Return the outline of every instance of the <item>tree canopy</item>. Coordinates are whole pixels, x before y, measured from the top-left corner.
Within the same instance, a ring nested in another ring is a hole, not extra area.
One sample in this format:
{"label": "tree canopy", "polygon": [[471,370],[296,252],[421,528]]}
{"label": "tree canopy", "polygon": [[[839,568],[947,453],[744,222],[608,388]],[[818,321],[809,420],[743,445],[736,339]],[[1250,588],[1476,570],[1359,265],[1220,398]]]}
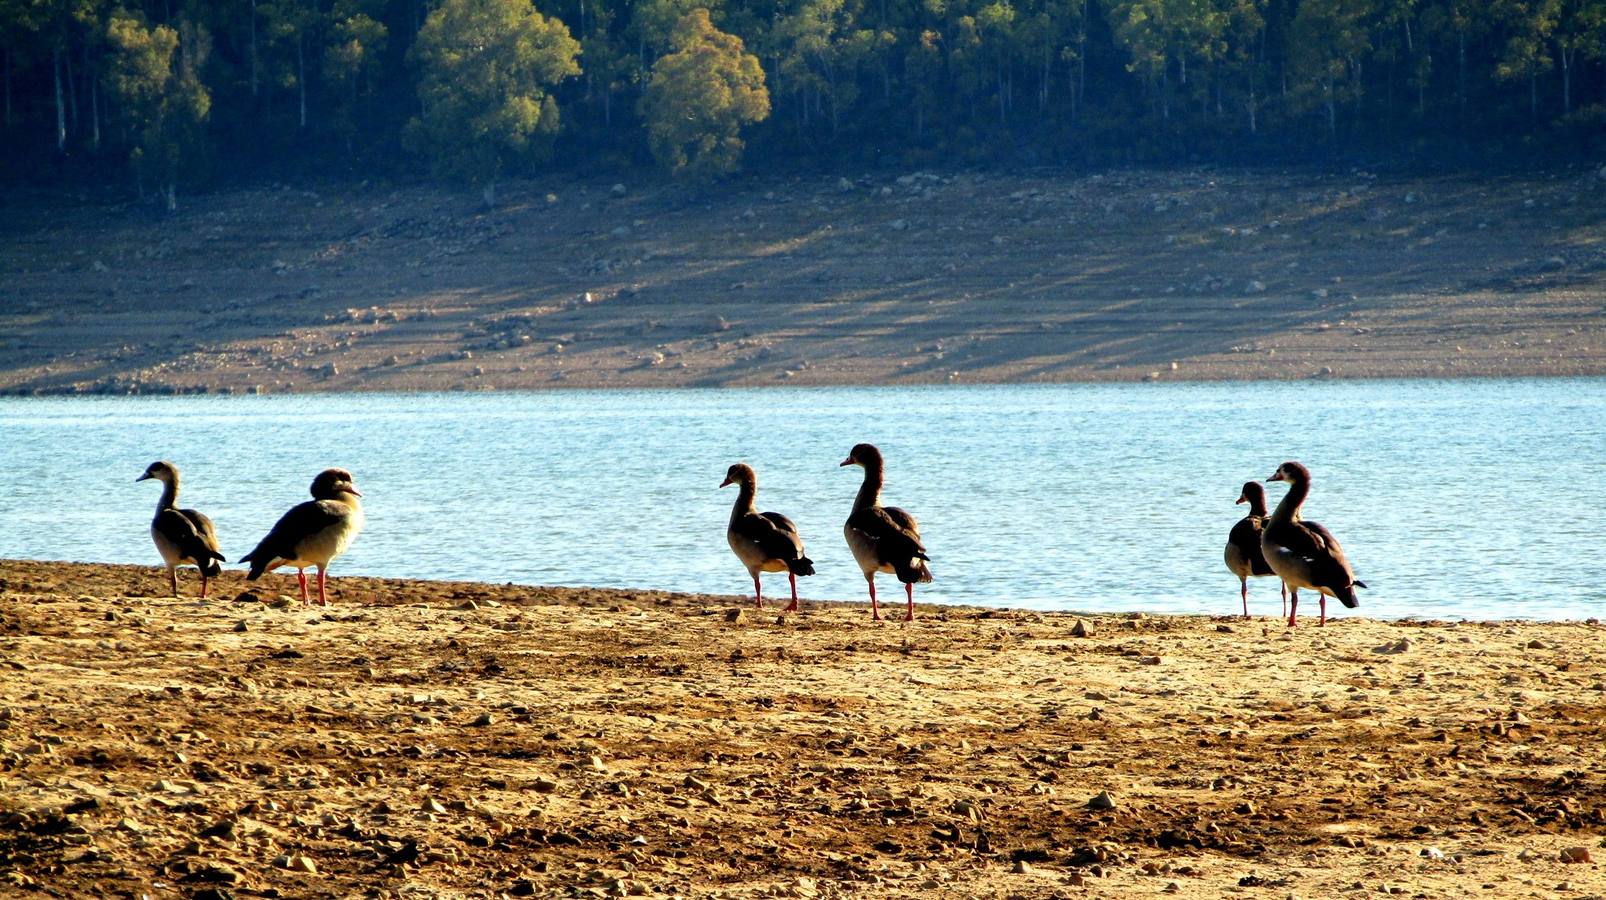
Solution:
{"label": "tree canopy", "polygon": [[[489,188],[500,178],[554,165],[581,168],[659,163],[668,170],[708,174],[806,167],[1359,159],[1589,158],[1606,139],[1606,0],[592,0],[0,0],[3,175],[171,189],[207,178],[424,171]],[[132,157],[141,177],[132,185],[125,172]]]}
{"label": "tree canopy", "polygon": [[746,52],[741,39],[714,28],[707,9],[698,8],[680,18],[671,37],[672,52],[656,61],[642,103],[653,155],[670,172],[703,175],[723,174],[736,168],[744,146],[739,133],[744,125],[761,121],[769,115],[770,102],[759,60]]}

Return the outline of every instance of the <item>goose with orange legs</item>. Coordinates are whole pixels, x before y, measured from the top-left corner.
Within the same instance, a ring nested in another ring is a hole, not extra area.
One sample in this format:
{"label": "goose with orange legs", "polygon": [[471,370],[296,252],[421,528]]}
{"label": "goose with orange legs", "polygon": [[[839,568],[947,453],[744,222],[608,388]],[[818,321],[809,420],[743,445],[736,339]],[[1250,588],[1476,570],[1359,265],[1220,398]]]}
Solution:
{"label": "goose with orange legs", "polygon": [[302,603],[308,602],[305,567],[317,566],[318,605],[327,605],[325,588],[327,567],[346,549],[361,530],[365,522],[360,493],[354,485],[351,473],[345,469],[331,468],[319,473],[310,487],[313,500],[299,504],[285,513],[252,552],[240,559],[251,564],[247,580],[255,581],[265,572],[286,565],[296,567]]}
{"label": "goose with orange legs", "polygon": [[[1250,577],[1271,576],[1275,574],[1265,559],[1261,545],[1261,536],[1267,516],[1267,508],[1264,488],[1259,482],[1251,481],[1244,484],[1240,496],[1235,502],[1250,505],[1249,513],[1235,524],[1230,532],[1224,553],[1226,567],[1240,579],[1244,619],[1251,618],[1247,606],[1247,584]],[[1283,615],[1287,615],[1287,588],[1279,581],[1283,603]]]}
{"label": "goose with orange legs", "polygon": [[152,539],[165,563],[173,596],[180,596],[175,568],[180,565],[195,565],[200,571],[201,587],[200,598],[207,598],[209,579],[219,577],[222,571],[219,563],[227,560],[221,553],[213,524],[208,517],[194,509],[179,509],[176,505],[180,488],[180,474],[176,466],[166,461],[152,462],[136,481],[159,480],[164,486],[151,527]]}
{"label": "goose with orange legs", "polygon": [[727,528],[727,540],[732,550],[748,571],[753,581],[756,607],[763,609],[759,572],[787,572],[791,591],[791,602],[783,611],[799,610],[796,577],[814,575],[814,564],[805,554],[803,541],[795,524],[788,517],[776,512],[756,512],[754,505],[756,490],[756,473],[749,465],[738,463],[730,466],[720,488],[735,484],[740,487]]}
{"label": "goose with orange legs", "polygon": [[1288,627],[1295,627],[1299,588],[1317,590],[1321,609],[1319,625],[1325,625],[1325,604],[1327,596],[1335,596],[1347,608],[1360,606],[1355,588],[1365,588],[1366,584],[1356,579],[1352,568],[1335,536],[1319,523],[1302,519],[1301,509],[1309,494],[1311,479],[1309,470],[1297,461],[1283,463],[1267,481],[1288,481],[1289,489],[1265,524],[1262,533],[1262,551],[1273,572],[1288,586],[1290,593]]}
{"label": "goose with orange legs", "polygon": [[862,443],[854,446],[841,466],[857,465],[864,469],[864,479],[844,528],[845,539],[867,582],[874,620],[881,620],[876,595],[874,577],[877,572],[893,573],[904,586],[907,599],[906,622],[914,619],[913,590],[915,583],[929,583],[932,579],[928,556],[921,540],[918,523],[912,515],[901,508],[880,506],[880,493],[884,484],[884,463],[881,453],[874,445]]}

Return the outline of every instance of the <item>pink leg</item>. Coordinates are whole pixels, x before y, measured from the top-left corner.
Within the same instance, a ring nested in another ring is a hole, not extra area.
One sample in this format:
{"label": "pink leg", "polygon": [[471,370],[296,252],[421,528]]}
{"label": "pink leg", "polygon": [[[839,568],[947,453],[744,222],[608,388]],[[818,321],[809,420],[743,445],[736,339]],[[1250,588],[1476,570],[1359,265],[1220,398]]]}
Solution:
{"label": "pink leg", "polygon": [[906,583],[905,585],[907,600],[906,622],[914,620],[913,593],[913,583]]}
{"label": "pink leg", "polygon": [[1319,627],[1325,626],[1325,606],[1326,594],[1318,592],[1320,612]]}
{"label": "pink leg", "polygon": [[325,588],[326,574],[324,569],[320,565],[317,575],[318,601],[320,606],[328,606],[325,594]]}
{"label": "pink leg", "polygon": [[308,592],[306,578],[304,569],[298,569],[298,582],[300,590],[300,599],[305,604],[308,600]]}
{"label": "pink leg", "polygon": [[172,595],[175,598],[179,596],[178,584],[176,577],[176,568],[170,566],[168,570],[170,578],[170,583]]}
{"label": "pink leg", "polygon": [[1297,627],[1296,620],[1298,598],[1297,587],[1290,592],[1289,616],[1287,626],[1290,627]]}
{"label": "pink leg", "polygon": [[788,572],[791,591],[791,602],[782,612],[791,612],[799,610],[799,606],[797,594],[796,579],[795,573]]}
{"label": "pink leg", "polygon": [[1241,576],[1241,595],[1243,603],[1243,618],[1248,619],[1250,616],[1247,607],[1247,578]]}
{"label": "pink leg", "polygon": [[763,605],[761,597],[760,579],[757,573],[753,573],[753,578],[755,593],[755,601],[757,608],[762,609]]}
{"label": "pink leg", "polygon": [[208,577],[203,569],[201,573],[201,598],[204,599],[208,596]]}
{"label": "pink leg", "polygon": [[1281,595],[1283,610],[1283,614],[1287,616],[1288,610],[1288,591],[1286,583],[1279,580],[1280,593]]}
{"label": "pink leg", "polygon": [[881,621],[882,618],[879,612],[877,601],[873,573],[867,579],[872,610],[872,617],[874,621]]}

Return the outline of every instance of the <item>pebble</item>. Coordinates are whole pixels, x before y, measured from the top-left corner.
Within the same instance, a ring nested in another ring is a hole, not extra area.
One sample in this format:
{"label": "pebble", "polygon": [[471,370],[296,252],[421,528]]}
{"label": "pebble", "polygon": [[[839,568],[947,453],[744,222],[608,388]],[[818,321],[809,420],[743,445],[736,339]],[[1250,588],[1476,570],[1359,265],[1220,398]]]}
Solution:
{"label": "pebble", "polygon": [[1573,847],[1563,849],[1560,853],[1560,860],[1565,863],[1580,864],[1593,862],[1593,858],[1589,849],[1585,847]]}
{"label": "pebble", "polygon": [[495,720],[494,715],[489,712],[482,712],[471,724],[476,727],[484,727],[494,724]]}
{"label": "pebble", "polygon": [[1107,791],[1102,791],[1087,802],[1087,807],[1093,809],[1103,809],[1107,810],[1116,808],[1116,802],[1112,795]]}
{"label": "pebble", "polygon": [[1070,632],[1073,637],[1088,637],[1092,632],[1088,625],[1082,619],[1077,619]]}
{"label": "pebble", "polygon": [[420,808],[425,812],[436,814],[442,814],[446,812],[445,807],[432,797],[424,800]]}

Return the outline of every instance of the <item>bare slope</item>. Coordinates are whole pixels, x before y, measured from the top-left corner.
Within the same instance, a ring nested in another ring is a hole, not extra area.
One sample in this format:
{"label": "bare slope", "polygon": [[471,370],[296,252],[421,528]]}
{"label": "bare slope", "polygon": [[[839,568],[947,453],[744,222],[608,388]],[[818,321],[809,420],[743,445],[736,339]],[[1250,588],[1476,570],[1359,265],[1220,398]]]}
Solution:
{"label": "bare slope", "polygon": [[175,218],[157,223],[135,209],[55,205],[0,210],[0,390],[58,392],[270,391],[843,383],[1606,374],[1606,178],[1584,171],[1516,179],[1416,179],[1188,170],[1077,177],[906,174],[748,182],[702,190],[676,185],[620,186],[572,181],[510,185],[499,210],[480,211],[467,196],[427,190],[345,186],[322,194],[292,189],[244,191],[196,198]]}

